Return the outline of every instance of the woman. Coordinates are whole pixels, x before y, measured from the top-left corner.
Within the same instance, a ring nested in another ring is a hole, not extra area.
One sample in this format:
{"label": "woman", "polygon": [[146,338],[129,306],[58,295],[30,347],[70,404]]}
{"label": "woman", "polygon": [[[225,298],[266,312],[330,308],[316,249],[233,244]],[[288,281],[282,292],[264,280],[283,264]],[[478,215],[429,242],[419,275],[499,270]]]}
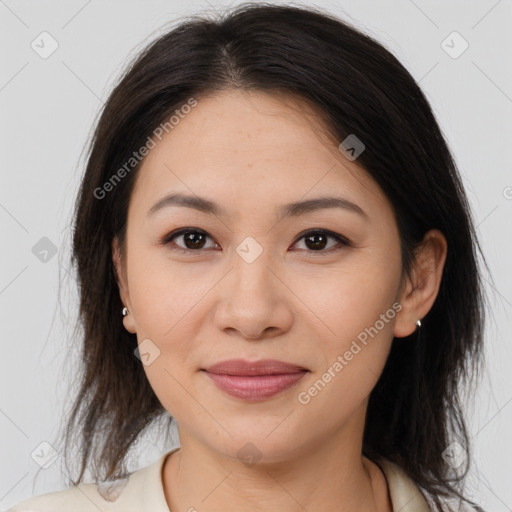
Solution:
{"label": "woman", "polygon": [[[217,20],[196,16],[154,41],[131,65],[108,99],[96,128],[76,207],[73,252],[81,298],[83,377],[67,426],[66,450],[75,443],[80,448],[80,473],[69,490],[33,497],[10,510],[254,511],[336,510],[376,512],[478,509],[461,491],[469,466],[469,443],[458,387],[469,385],[481,362],[485,298],[477,260],[479,245],[458,171],[425,96],[403,66],[381,45],[344,22],[316,9],[245,3]],[[147,426],[163,416],[177,421],[181,444],[150,465],[128,475],[125,466],[127,452]],[[96,483],[83,484],[84,471],[90,468]]]}

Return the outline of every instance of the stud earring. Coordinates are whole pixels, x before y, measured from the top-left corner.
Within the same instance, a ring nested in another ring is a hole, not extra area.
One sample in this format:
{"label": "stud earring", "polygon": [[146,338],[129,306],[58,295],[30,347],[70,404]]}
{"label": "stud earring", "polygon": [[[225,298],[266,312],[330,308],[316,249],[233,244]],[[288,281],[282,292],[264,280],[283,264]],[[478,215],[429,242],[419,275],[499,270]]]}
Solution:
{"label": "stud earring", "polygon": [[122,311],[122,315],[125,316],[128,314],[128,311],[126,307],[123,307]]}
{"label": "stud earring", "polygon": [[418,319],[416,322],[417,327],[420,328],[421,326],[421,321]]}

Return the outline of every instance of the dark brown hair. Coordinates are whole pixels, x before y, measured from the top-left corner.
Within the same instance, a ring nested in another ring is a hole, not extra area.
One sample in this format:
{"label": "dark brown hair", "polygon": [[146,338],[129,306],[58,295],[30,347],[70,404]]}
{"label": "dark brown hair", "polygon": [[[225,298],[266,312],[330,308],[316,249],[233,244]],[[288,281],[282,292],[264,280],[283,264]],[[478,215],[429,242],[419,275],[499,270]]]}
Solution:
{"label": "dark brown hair", "polygon": [[[353,133],[367,146],[357,160],[381,188],[393,205],[400,235],[404,276],[410,273],[414,260],[414,252],[429,229],[438,228],[447,238],[448,252],[438,296],[429,313],[422,319],[421,334],[393,340],[391,351],[380,379],[370,395],[362,451],[370,459],[384,458],[399,465],[433,500],[438,511],[445,510],[442,498],[454,497],[472,503],[462,495],[462,486],[472,460],[461,398],[481,371],[485,297],[478,261],[479,246],[468,203],[455,162],[423,92],[402,64],[377,41],[334,16],[315,8],[269,5],[261,2],[242,4],[231,11],[209,16],[199,15],[185,20],[147,46],[130,65],[108,98],[95,128],[76,205],[72,252],[80,294],[81,348],[82,374],[66,429],[66,456],[71,445],[79,448],[80,472],[73,485],[82,481],[86,468],[91,468],[98,481],[123,474],[126,452],[142,432],[159,419],[172,419],[157,398],[146,377],[141,361],[133,354],[137,346],[136,336],[124,330],[121,314],[122,305],[112,260],[112,239],[118,237],[123,253],[129,200],[139,166],[135,165],[99,199],[98,192],[171,114],[194,98],[224,90],[237,89],[283,92],[309,102],[323,114],[328,132],[340,142]],[[468,456],[462,470],[456,473],[443,459],[444,450],[456,440]]]}

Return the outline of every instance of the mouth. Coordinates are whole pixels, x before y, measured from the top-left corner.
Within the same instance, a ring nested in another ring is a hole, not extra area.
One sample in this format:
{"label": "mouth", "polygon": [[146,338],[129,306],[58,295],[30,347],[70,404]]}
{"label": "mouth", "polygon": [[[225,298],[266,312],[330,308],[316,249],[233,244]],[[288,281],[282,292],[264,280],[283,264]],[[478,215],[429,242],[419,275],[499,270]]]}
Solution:
{"label": "mouth", "polygon": [[248,361],[241,359],[231,359],[217,363],[204,369],[210,373],[221,375],[244,376],[278,375],[285,374],[296,373],[302,371],[308,371],[307,368],[298,365],[277,360],[272,360]]}
{"label": "mouth", "polygon": [[310,373],[308,369],[298,365],[276,360],[265,360],[253,362],[239,359],[223,361],[201,370],[211,379],[218,389],[231,396],[249,401],[260,401],[274,396],[292,387],[308,373]]}

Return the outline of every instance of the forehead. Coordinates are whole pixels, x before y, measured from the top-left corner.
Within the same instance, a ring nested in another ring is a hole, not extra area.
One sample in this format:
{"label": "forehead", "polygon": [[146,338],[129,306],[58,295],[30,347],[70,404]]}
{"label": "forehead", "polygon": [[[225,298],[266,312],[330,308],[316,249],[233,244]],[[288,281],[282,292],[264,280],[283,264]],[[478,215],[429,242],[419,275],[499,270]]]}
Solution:
{"label": "forehead", "polygon": [[161,140],[155,139],[156,145],[145,158],[138,173],[132,199],[146,204],[169,192],[177,191],[217,198],[217,202],[228,203],[246,210],[265,203],[278,204],[337,192],[346,198],[361,205],[364,210],[379,208],[390,209],[390,205],[378,186],[355,161],[350,161],[339,151],[337,142],[326,129],[319,110],[298,98],[261,92],[228,90],[197,99],[197,105],[184,115]]}

